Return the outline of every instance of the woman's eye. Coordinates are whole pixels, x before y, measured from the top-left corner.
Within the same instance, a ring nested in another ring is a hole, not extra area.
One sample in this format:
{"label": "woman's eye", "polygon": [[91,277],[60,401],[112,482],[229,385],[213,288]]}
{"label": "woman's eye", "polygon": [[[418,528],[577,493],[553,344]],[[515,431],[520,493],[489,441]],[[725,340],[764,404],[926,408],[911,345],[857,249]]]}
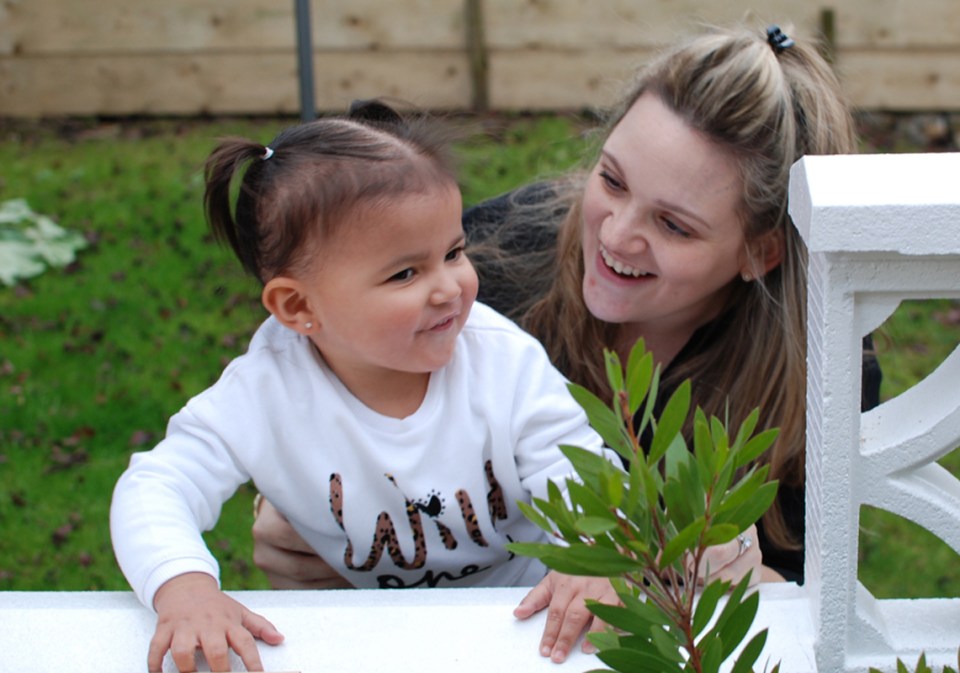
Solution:
{"label": "woman's eye", "polygon": [[413,277],[414,273],[413,269],[408,268],[397,273],[390,277],[389,281],[404,281],[408,280]]}
{"label": "woman's eye", "polygon": [[614,190],[623,190],[623,184],[616,178],[605,170],[600,170],[599,175],[606,185],[610,188]]}
{"label": "woman's eye", "polygon": [[672,233],[686,238],[690,236],[690,233],[685,229],[677,224],[669,218],[663,217],[662,221],[667,229]]}

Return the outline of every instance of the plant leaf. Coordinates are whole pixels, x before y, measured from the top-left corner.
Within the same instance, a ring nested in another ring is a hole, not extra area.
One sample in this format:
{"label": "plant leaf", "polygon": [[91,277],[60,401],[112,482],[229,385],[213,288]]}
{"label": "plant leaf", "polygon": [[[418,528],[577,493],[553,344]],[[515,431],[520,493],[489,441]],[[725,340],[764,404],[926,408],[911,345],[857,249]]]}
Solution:
{"label": "plant leaf", "polygon": [[651,352],[646,352],[644,341],[641,337],[634,345],[629,354],[627,366],[626,388],[628,395],[628,408],[631,416],[635,415],[643,401],[647,396],[650,390],[654,371],[653,356]]}
{"label": "plant leaf", "polygon": [[675,391],[669,400],[660,416],[648,454],[648,464],[654,464],[664,455],[676,436],[680,431],[686,419],[689,410],[691,393],[691,386],[689,380],[685,380]]}
{"label": "plant leaf", "polygon": [[577,520],[574,525],[577,531],[589,537],[596,537],[615,529],[619,526],[614,518],[605,518],[589,516],[585,516]]}
{"label": "plant leaf", "polygon": [[730,656],[746,635],[755,617],[759,604],[759,592],[753,592],[737,605],[726,621],[719,629],[719,634],[723,644],[723,655],[724,659]]}
{"label": "plant leaf", "polygon": [[737,453],[735,465],[738,468],[755,460],[771,446],[779,434],[779,429],[773,428],[765,431],[751,438]]}
{"label": "plant leaf", "polygon": [[518,500],[517,503],[518,507],[526,518],[543,530],[550,534],[554,533],[554,528],[546,518],[540,514],[541,513],[530,504]]}
{"label": "plant leaf", "polygon": [[680,650],[680,648],[672,632],[667,631],[661,627],[650,628],[651,641],[656,648],[658,653],[665,659],[669,661],[673,661],[677,664],[682,664],[685,660]]}
{"label": "plant leaf", "polygon": [[718,635],[707,640],[705,647],[700,643],[697,644],[698,649],[702,649],[701,664],[701,673],[718,673],[721,664],[726,657],[724,653],[725,645],[723,641]]}
{"label": "plant leaf", "polygon": [[763,629],[754,636],[743,649],[737,658],[730,672],[731,673],[750,673],[754,664],[760,656],[767,639],[767,629]]}
{"label": "plant leaf", "polygon": [[620,456],[629,461],[635,460],[633,444],[626,435],[625,426],[615,413],[594,394],[582,386],[569,382],[568,387],[571,394],[587,415],[590,424],[603,439],[605,444],[617,452]]}
{"label": "plant leaf", "polygon": [[[778,482],[774,480],[765,483],[758,487],[752,497],[732,511],[724,513],[723,521],[734,524],[742,531],[757,521],[771,505],[776,496],[778,486]],[[717,521],[722,517],[717,516]]]}
{"label": "plant leaf", "polygon": [[539,545],[553,548],[549,551],[538,548],[532,549],[524,545],[534,545],[538,543],[508,543],[507,548],[519,554],[537,557],[548,567],[563,573],[574,575],[609,577],[625,573],[642,571],[644,565],[639,561],[623,555],[611,548],[580,543],[567,547],[556,545]]}
{"label": "plant leaf", "polygon": [[741,531],[738,527],[732,524],[715,524],[706,530],[702,543],[706,546],[712,546],[727,543],[734,539]]}
{"label": "plant leaf", "polygon": [[609,457],[594,452],[577,446],[563,444],[559,446],[561,452],[570,462],[584,483],[599,485],[602,481],[602,476],[608,473],[618,472],[623,473],[612,462]]}
{"label": "plant leaf", "polygon": [[667,544],[663,548],[659,562],[659,568],[664,569],[671,565],[679,558],[681,554],[689,549],[694,545],[701,534],[706,524],[705,519],[701,517],[696,520],[680,531],[673,538],[668,540]]}
{"label": "plant leaf", "polygon": [[645,602],[639,602],[635,604],[618,606],[600,603],[594,600],[587,600],[586,603],[591,612],[603,621],[613,627],[629,633],[645,636],[649,633],[652,626],[662,626],[663,617],[650,612],[657,609]]}
{"label": "plant leaf", "polygon": [[700,634],[712,618],[719,600],[726,593],[731,583],[719,580],[709,582],[700,595],[697,601],[692,624],[692,635],[695,637]]}
{"label": "plant leaf", "polygon": [[652,652],[646,652],[634,649],[618,648],[598,652],[597,657],[607,665],[622,673],[665,673],[671,670],[677,670],[676,665]]}

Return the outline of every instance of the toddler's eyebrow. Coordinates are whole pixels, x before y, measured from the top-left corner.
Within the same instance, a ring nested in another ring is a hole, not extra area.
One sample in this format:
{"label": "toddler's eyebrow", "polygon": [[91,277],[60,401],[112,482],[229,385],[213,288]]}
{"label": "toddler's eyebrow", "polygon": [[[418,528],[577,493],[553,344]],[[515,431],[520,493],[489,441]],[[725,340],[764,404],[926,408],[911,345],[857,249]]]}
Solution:
{"label": "toddler's eyebrow", "polygon": [[[428,259],[430,255],[429,251],[425,250],[421,250],[416,252],[391,259],[388,263],[384,265],[384,269],[387,270],[409,266]],[[465,234],[461,231],[446,248],[448,251],[456,247],[464,245],[466,240]]]}

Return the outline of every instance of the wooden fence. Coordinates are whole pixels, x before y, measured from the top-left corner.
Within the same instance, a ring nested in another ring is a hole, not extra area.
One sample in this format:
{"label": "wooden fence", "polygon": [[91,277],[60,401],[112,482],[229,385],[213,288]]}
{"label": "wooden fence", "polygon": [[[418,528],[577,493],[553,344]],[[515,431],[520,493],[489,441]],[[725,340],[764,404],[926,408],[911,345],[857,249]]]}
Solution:
{"label": "wooden fence", "polygon": [[[752,3],[729,0],[312,0],[313,63],[316,105],[320,110],[341,109],[353,98],[390,94],[433,109],[576,109],[609,103],[621,78],[659,46],[700,21],[725,23],[746,18],[761,26],[764,20],[794,26],[798,35],[812,37],[825,30],[839,71],[852,101],[863,109],[960,111],[960,0],[833,0],[833,6],[822,6],[802,0],[756,0]],[[296,113],[299,109],[294,0],[0,0],[0,116],[248,114]]]}

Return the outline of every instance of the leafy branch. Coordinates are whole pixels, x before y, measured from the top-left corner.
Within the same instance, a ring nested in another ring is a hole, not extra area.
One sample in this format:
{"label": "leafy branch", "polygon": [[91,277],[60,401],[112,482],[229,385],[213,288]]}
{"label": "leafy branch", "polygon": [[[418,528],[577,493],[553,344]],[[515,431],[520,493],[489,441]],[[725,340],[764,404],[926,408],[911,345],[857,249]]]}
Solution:
{"label": "leafy branch", "polygon": [[[707,548],[732,541],[758,520],[776,498],[777,482],[768,480],[769,466],[756,463],[777,437],[777,429],[755,433],[760,411],[754,410],[731,437],[724,422],[707,416],[698,408],[693,414],[692,451],[681,433],[690,411],[691,388],[688,380],[677,388],[656,418],[655,413],[659,371],[641,339],[631,350],[625,371],[616,352],[605,351],[606,372],[614,395],[609,405],[579,385],[570,384],[571,392],[607,445],[630,465],[625,471],[607,457],[573,446],[560,447],[575,468],[578,479],[568,479],[566,496],[557,485],[548,484],[547,499],[534,499],[532,505],[520,504],[525,515],[554,538],[559,544],[513,543],[510,550],[541,559],[547,567],[567,574],[610,577],[622,604],[614,606],[588,601],[589,610],[614,629],[588,636],[605,664],[620,672],[665,671],[716,672],[743,642],[756,615],[760,595],[748,592],[749,575],[731,590],[731,583],[712,579],[704,561]],[[749,672],[763,649],[767,633],[763,629],[743,647],[731,673]],[[648,448],[640,443],[648,429],[653,433]]]}
{"label": "leafy branch", "polygon": [[0,282],[12,287],[18,279],[39,275],[48,267],[62,267],[74,261],[77,250],[87,246],[83,235],[60,228],[50,217],[34,212],[23,198],[0,202]]}

